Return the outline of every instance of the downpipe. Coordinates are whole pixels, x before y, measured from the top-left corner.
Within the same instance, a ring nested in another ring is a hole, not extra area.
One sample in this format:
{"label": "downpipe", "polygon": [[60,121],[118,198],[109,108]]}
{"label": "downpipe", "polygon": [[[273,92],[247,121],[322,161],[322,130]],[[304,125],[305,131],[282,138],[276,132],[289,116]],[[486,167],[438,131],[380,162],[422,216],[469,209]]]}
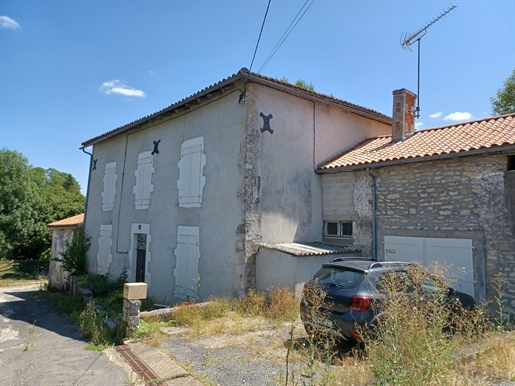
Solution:
{"label": "downpipe", "polygon": [[367,174],[372,178],[372,230],[372,257],[377,261],[377,239],[376,216],[376,176],[370,172],[370,167],[367,167],[366,170]]}

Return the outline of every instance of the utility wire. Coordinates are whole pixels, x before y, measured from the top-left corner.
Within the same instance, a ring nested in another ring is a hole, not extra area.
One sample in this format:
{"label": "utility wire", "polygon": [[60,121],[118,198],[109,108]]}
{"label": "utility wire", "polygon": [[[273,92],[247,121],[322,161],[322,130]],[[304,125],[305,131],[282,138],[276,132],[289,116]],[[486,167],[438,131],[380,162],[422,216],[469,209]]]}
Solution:
{"label": "utility wire", "polygon": [[315,0],[312,0],[306,8],[306,6],[310,0],[306,0],[305,2],[299,11],[281,37],[276,45],[265,61],[257,72],[260,73],[273,57],[291,33],[296,26],[300,21],[312,5]]}
{"label": "utility wire", "polygon": [[269,9],[271,1],[272,0],[269,0],[263,20],[261,28],[258,39],[256,45],[252,60],[249,71],[252,71],[252,69],[255,58],[259,44],[263,30],[267,16]]}

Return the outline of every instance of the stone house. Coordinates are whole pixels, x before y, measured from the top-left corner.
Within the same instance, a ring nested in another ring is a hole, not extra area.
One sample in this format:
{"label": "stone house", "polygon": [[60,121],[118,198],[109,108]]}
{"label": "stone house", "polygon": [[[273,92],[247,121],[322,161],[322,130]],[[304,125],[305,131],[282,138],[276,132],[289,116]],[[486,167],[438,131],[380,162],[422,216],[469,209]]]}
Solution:
{"label": "stone house", "polygon": [[[315,173],[317,165],[344,147],[351,147],[366,139],[388,134],[391,129],[391,118],[376,111],[243,70],[157,112],[86,141],[82,145],[84,149],[92,146],[86,209],[85,230],[93,242],[88,254],[88,271],[116,275],[127,269],[130,281],[145,281],[148,285],[148,293],[160,303],[168,304],[187,299],[238,294],[260,284],[255,281],[277,272],[277,266],[266,264],[257,271],[256,258],[260,249],[268,251],[267,256],[303,250],[299,258],[309,266],[316,266],[330,255],[352,252],[348,249],[305,244],[323,241],[322,204],[322,176]],[[312,271],[303,266],[293,275],[289,284],[310,276]]]}
{"label": "stone house", "polygon": [[496,294],[491,283],[498,274],[504,283],[503,297],[507,311],[515,312],[515,114],[493,117],[414,132],[414,110],[416,96],[406,89],[394,91],[392,130],[390,134],[365,139],[355,146],[318,165],[317,174],[322,175],[323,207],[323,219],[325,223],[325,239],[335,243],[364,245],[365,253],[383,260],[417,261],[427,265],[436,263],[449,267],[457,276],[454,284],[463,291],[474,295],[476,299],[494,301]]}
{"label": "stone house", "polygon": [[70,243],[77,233],[78,230],[83,226],[84,218],[84,213],[47,224],[47,228],[52,229],[51,260],[50,260],[48,277],[49,277],[48,287],[52,289],[62,289],[66,287],[68,283],[69,274],[62,269],[62,263],[54,259],[61,259],[61,254],[65,251],[67,242]]}

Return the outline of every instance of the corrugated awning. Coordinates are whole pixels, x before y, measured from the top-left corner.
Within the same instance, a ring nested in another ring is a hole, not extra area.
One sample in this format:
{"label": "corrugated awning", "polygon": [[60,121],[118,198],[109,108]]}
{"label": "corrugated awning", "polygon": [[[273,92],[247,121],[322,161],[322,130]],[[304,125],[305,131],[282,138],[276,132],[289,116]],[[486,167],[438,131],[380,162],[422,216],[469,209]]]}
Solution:
{"label": "corrugated awning", "polygon": [[270,249],[282,252],[295,256],[304,256],[327,255],[362,252],[360,248],[345,246],[340,246],[319,242],[313,242],[311,243],[280,243],[276,244],[260,243],[260,246]]}

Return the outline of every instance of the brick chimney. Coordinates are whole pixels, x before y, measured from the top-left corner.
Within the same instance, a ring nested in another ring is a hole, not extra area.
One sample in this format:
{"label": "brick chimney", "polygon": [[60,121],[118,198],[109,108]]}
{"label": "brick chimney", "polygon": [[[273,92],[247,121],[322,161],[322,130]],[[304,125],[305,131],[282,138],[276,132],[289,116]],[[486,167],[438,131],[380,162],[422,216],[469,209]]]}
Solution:
{"label": "brick chimney", "polygon": [[410,137],[415,132],[415,103],[417,96],[405,88],[393,91],[393,103],[392,142],[401,141]]}

